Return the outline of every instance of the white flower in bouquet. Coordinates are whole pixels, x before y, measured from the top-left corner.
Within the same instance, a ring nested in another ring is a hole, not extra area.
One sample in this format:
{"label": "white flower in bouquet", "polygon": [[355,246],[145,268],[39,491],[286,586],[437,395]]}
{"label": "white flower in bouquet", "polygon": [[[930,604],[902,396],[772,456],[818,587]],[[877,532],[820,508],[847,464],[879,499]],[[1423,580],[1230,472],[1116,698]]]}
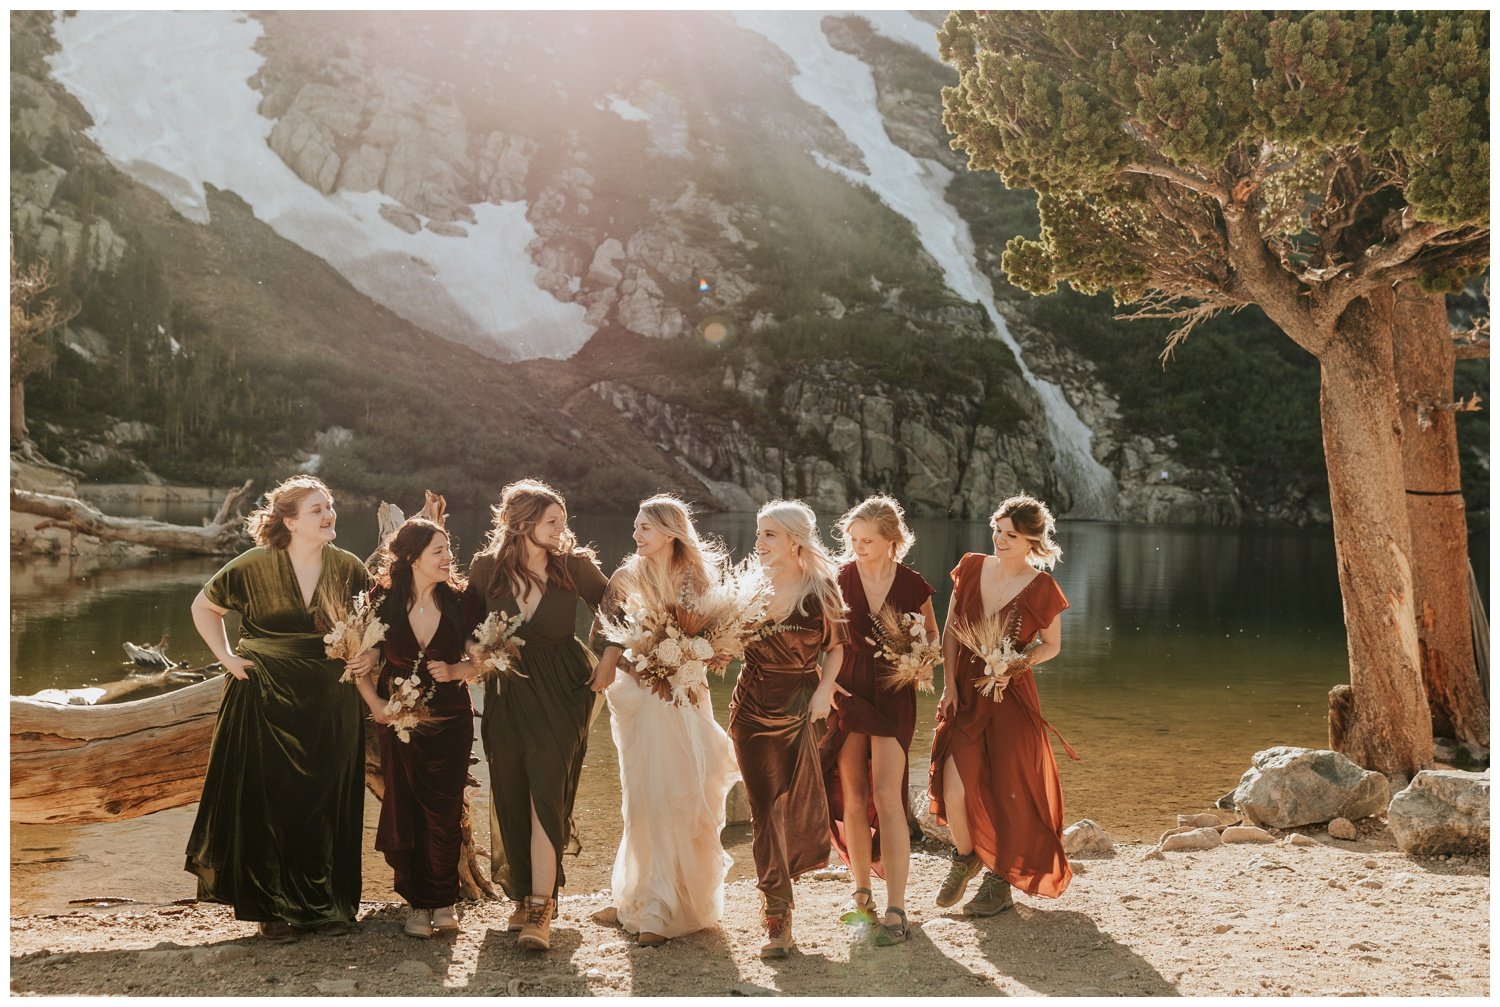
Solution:
{"label": "white flower in bouquet", "polygon": [[962,621],[955,623],[953,631],[960,642],[984,662],[984,672],[974,683],[981,694],[998,702],[1003,701],[1003,693],[1011,677],[1009,669],[1016,661],[1024,661],[1040,641],[1018,648],[1013,636],[1014,630],[1018,629],[1019,613],[1013,610],[1010,618],[1002,621],[997,614],[977,623]]}
{"label": "white flower in bouquet", "polygon": [[[368,592],[360,592],[354,599],[351,607],[341,608],[331,604],[325,606],[324,616],[333,629],[323,637],[326,657],[347,662],[376,646],[384,640],[388,627],[377,617]],[[347,670],[340,677],[341,683],[352,683],[353,678]]]}
{"label": "white flower in bouquet", "polygon": [[[685,656],[681,646],[673,636],[668,635],[657,644],[653,652],[653,656],[657,662],[669,668],[678,668],[683,662]],[[675,627],[667,626],[667,632],[672,633]]]}
{"label": "white flower in bouquet", "polygon": [[400,741],[410,743],[411,732],[421,730],[436,722],[438,718],[432,714],[429,704],[436,690],[435,683],[424,686],[419,669],[425,653],[419,652],[410,675],[392,677],[390,696],[383,711],[384,715]]}
{"label": "white flower in bouquet", "polygon": [[888,669],[882,677],[883,688],[897,689],[913,686],[924,692],[932,692],[934,667],[942,661],[941,648],[937,639],[928,639],[925,618],[921,613],[901,612],[886,604],[871,618],[875,638],[866,640],[876,649],[877,655],[888,663]]}
{"label": "white flower in bouquet", "polygon": [[528,677],[519,670],[520,649],[526,642],[517,635],[524,620],[520,614],[504,618],[499,612],[491,612],[475,631],[468,646],[471,662],[476,669],[475,680],[483,680],[490,677]]}

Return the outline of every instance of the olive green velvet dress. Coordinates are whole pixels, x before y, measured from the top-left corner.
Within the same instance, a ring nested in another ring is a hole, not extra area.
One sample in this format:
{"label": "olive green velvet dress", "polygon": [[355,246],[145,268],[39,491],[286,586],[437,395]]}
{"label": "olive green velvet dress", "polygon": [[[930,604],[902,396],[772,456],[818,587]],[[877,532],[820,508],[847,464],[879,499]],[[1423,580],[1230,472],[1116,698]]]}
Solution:
{"label": "olive green velvet dress", "polygon": [[359,558],[330,544],[323,546],[323,565],[311,606],[305,605],[286,550],[256,546],[230,561],[203,588],[206,599],[243,616],[237,654],[254,662],[244,682],[226,674],[201,800],[187,848],[186,869],[197,875],[199,900],[232,904],[237,919],[261,922],[281,921],[301,928],[354,920],[360,895],[364,772],[361,698],[353,685],[339,684],[343,663],[326,658],[318,612],[325,601],[343,601],[369,586],[369,577]]}
{"label": "olive green velvet dress", "polygon": [[[531,618],[521,625],[518,636],[524,641],[518,663],[524,678],[489,679],[485,685],[481,735],[489,766],[492,792],[491,825],[492,878],[516,901],[533,894],[555,896],[531,891],[530,814],[532,806],[557,855],[557,888],[566,882],[561,860],[564,851],[579,852],[571,815],[587,745],[588,726],[596,695],[589,687],[595,658],[574,634],[578,601],[597,611],[608,582],[594,560],[577,554],[566,561],[573,585],[571,590],[550,581]],[[491,556],[476,556],[470,568],[470,588],[484,593],[487,609],[511,617],[520,611],[509,585],[494,593],[488,590],[494,568]]]}

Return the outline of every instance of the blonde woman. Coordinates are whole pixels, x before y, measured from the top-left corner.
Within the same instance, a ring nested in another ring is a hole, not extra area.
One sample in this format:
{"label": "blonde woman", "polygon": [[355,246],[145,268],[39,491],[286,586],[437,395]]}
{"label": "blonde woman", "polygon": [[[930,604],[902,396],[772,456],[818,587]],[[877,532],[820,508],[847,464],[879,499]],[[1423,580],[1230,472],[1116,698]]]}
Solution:
{"label": "blonde woman", "polygon": [[[1054,539],[1055,521],[1045,504],[1023,494],[1006,499],[991,516],[993,555],[966,554],[952,572],[954,589],[944,633],[945,680],[931,756],[929,791],[935,815],[949,826],[954,843],[951,868],[935,902],[944,909],[956,903],[975,874],[986,869],[978,893],[962,908],[966,915],[989,916],[1012,908],[1011,886],[1033,895],[1058,897],[1073,876],[1062,846],[1063,801],[1057,765],[1046,734],[1051,727],[1041,715],[1033,669],[1061,652],[1060,619],[1068,603],[1056,581],[1046,572],[1062,554]],[[1000,703],[980,693],[974,682],[984,671],[982,660],[959,642],[951,629],[960,619],[974,624],[991,617],[1013,621],[1012,636],[1019,647],[1040,636],[1038,647],[1012,665]]]}
{"label": "blonde woman", "polygon": [[[619,753],[623,831],[612,875],[612,912],[602,916],[636,934],[639,945],[653,946],[716,924],[723,912],[723,884],[732,860],[720,843],[728,791],[739,775],[729,738],[714,719],[708,686],[699,687],[694,704],[675,705],[659,697],[628,665],[620,669],[621,647],[605,645],[591,687],[604,691],[610,707],[612,734]],[[726,558],[721,548],[700,538],[686,504],[671,495],[658,495],[642,502],[634,523],[635,553],[625,559],[611,579],[605,609],[617,613],[625,596],[637,593],[651,610],[660,610],[701,593],[716,580]]]}
{"label": "blonde woman", "polygon": [[586,748],[588,725],[595,694],[589,689],[594,659],[573,633],[579,602],[596,611],[608,584],[591,551],[578,547],[568,525],[564,498],[547,484],[527,478],[504,488],[486,547],[474,557],[469,570],[470,589],[482,593],[487,611],[522,617],[519,675],[486,682],[481,730],[493,791],[491,826],[492,876],[518,905],[507,924],[523,949],[548,950],[558,888],[566,882],[561,860],[564,849],[579,850],[572,821],[573,806]]}
{"label": "blonde woman", "polygon": [[849,692],[839,703],[821,747],[834,846],[851,871],[856,887],[845,922],[875,924],[870,885],[872,869],[886,881],[887,909],[874,938],[877,945],[889,946],[906,940],[905,890],[909,871],[910,839],[907,825],[908,755],[916,720],[916,685],[894,688],[885,679],[890,667],[875,655],[873,617],[884,608],[921,617],[930,639],[937,639],[937,623],[931,600],[933,589],[921,574],[901,562],[915,541],[898,502],[887,496],[872,496],[845,513],[835,527],[844,549],[837,580],[849,609],[849,640],[837,683]]}
{"label": "blonde woman", "polygon": [[[295,942],[304,930],[332,936],[349,932],[359,904],[364,774],[362,707],[357,691],[338,682],[345,666],[324,656],[325,611],[368,587],[369,577],[360,559],[334,545],[337,515],[327,486],[309,475],[283,480],[246,524],[256,545],[229,562],[210,579],[191,604],[195,628],[227,671],[200,802],[187,847],[186,869],[198,876],[198,900],[231,904],[238,919],[258,922],[260,936],[275,943]],[[223,618],[231,610],[242,616],[238,645],[229,645]]]}
{"label": "blonde woman", "polygon": [[773,595],[765,634],[748,647],[731,702],[729,728],[750,804],[753,854],[763,903],[762,921],[768,937],[760,952],[762,958],[785,958],[792,946],[793,879],[826,864],[828,856],[828,807],[818,755],[815,724],[829,715],[839,689],[835,680],[848,639],[844,604],[836,579],[836,565],[818,538],[815,513],[803,502],[776,500],[763,506],[757,516],[755,551],[770,580]]}

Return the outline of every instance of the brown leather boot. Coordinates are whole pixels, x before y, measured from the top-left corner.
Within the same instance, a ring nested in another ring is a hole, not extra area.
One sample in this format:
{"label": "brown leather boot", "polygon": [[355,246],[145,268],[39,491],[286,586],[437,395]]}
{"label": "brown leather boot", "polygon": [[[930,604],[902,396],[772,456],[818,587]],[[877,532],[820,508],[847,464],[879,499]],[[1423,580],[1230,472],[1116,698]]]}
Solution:
{"label": "brown leather boot", "polygon": [[937,906],[941,908],[951,907],[961,898],[970,881],[984,867],[976,850],[964,855],[959,855],[955,847],[950,854],[951,866],[935,900]]}
{"label": "brown leather boot", "polygon": [[506,928],[508,932],[519,932],[525,925],[527,917],[527,909],[525,899],[517,901],[515,909],[508,918]]}
{"label": "brown leather boot", "polygon": [[1010,884],[1004,879],[986,870],[977,893],[963,908],[964,915],[983,917],[993,916],[1014,907]]}
{"label": "brown leather boot", "polygon": [[525,898],[526,921],[521,930],[517,945],[523,948],[533,950],[548,950],[550,946],[550,929],[556,905],[554,898],[532,895]]}

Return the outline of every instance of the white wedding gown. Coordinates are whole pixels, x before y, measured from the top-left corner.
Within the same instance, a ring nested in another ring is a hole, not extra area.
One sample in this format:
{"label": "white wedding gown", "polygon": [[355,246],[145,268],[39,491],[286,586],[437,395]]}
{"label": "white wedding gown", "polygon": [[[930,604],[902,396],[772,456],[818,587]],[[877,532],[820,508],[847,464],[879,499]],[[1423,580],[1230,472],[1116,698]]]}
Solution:
{"label": "white wedding gown", "polygon": [[618,751],[621,777],[623,832],[612,875],[612,894],[620,923],[630,932],[652,932],[668,937],[683,936],[716,924],[722,916],[724,882],[732,860],[721,845],[727,793],[739,776],[731,741],[714,719],[706,687],[695,705],[672,706],[622,670],[605,693],[611,710],[611,731]]}

